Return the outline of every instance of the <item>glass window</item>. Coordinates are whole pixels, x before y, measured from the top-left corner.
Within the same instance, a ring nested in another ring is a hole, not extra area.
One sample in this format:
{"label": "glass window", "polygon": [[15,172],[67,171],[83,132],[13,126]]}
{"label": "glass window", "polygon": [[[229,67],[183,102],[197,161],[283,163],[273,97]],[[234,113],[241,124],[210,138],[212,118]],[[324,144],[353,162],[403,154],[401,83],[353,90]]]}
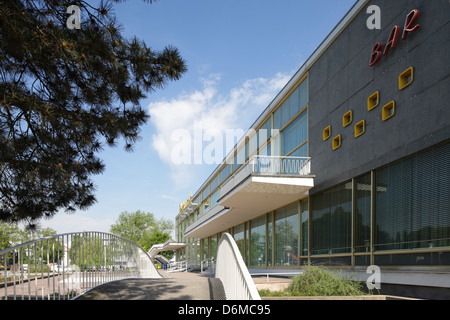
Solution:
{"label": "glass window", "polygon": [[311,197],[312,211],[312,254],[321,254],[344,253],[350,252],[351,244],[351,219],[352,207],[351,203],[352,199],[352,186],[351,182],[347,182],[315,195]]}
{"label": "glass window", "polygon": [[205,260],[209,258],[209,253],[208,248],[209,250],[208,243],[208,238],[206,238],[202,240],[203,244],[203,260]]}
{"label": "glass window", "polygon": [[217,235],[214,235],[210,237],[210,253],[212,258],[216,258],[217,256]]}
{"label": "glass window", "polygon": [[266,260],[267,266],[272,266],[272,262],[273,244],[273,229],[272,216],[272,212],[268,214],[267,215],[267,255]]}
{"label": "glass window", "polygon": [[354,238],[355,252],[370,252],[370,245],[371,207],[371,177],[370,173],[355,179],[355,189],[356,187],[355,196],[356,203],[355,206],[355,216],[354,220],[355,226],[355,234]]}
{"label": "glass window", "polygon": [[282,155],[285,155],[292,151],[295,148],[306,140],[307,140],[307,111],[305,111],[297,117],[293,122],[289,124],[289,126],[282,131]]}
{"label": "glass window", "polygon": [[290,114],[291,109],[290,106],[290,96],[283,104],[281,108],[280,107],[281,113],[281,128],[288,123],[295,114]]}
{"label": "glass window", "polygon": [[288,121],[298,113],[304,107],[299,105],[299,93],[298,95],[299,89],[297,88],[289,98],[289,113],[290,119],[288,119]]}
{"label": "glass window", "polygon": [[275,211],[275,265],[280,266],[291,266],[298,265],[298,238],[299,234],[298,229],[299,218],[298,211],[298,202]]}
{"label": "glass window", "polygon": [[399,254],[374,255],[375,264],[381,266],[386,265],[393,266],[402,266],[406,265],[415,266],[446,266],[450,265],[450,252],[446,251],[439,252],[419,253],[411,252]]}
{"label": "glass window", "polygon": [[249,149],[249,156],[253,156],[256,151],[257,151],[258,145],[258,135],[255,133],[250,139],[248,143]]}
{"label": "glass window", "polygon": [[308,254],[308,232],[309,216],[309,212],[308,199],[303,199],[305,200],[301,200],[300,205],[301,209],[300,214],[301,223],[300,225],[301,233],[300,254],[300,256],[307,256]]}
{"label": "glass window", "polygon": [[[270,117],[261,127],[259,130],[260,136],[260,145],[261,145],[267,141],[271,136],[272,132],[272,128],[271,119]],[[264,138],[265,136],[265,140]]]}
{"label": "glass window", "polygon": [[271,156],[271,143],[268,143],[267,145],[260,149],[260,151],[258,153],[259,155],[264,156]]}
{"label": "glass window", "polygon": [[376,222],[377,228],[375,236],[375,250],[386,250],[428,248],[450,246],[450,215],[448,209],[450,205],[450,144],[446,144],[432,149],[376,171]]}
{"label": "glass window", "polygon": [[208,212],[210,208],[210,204],[211,198],[207,198],[203,204],[204,208],[204,213]]}
{"label": "glass window", "polygon": [[239,166],[237,160],[237,154],[233,157],[232,164],[232,173],[234,173]]}
{"label": "glass window", "polygon": [[274,129],[281,129],[296,115],[308,104],[308,84],[306,79],[302,83],[273,114],[274,125]]}
{"label": "glass window", "polygon": [[307,157],[308,155],[308,145],[306,142],[305,144],[298,148],[288,156],[292,157]]}
{"label": "glass window", "polygon": [[213,194],[211,198],[211,206],[212,208],[216,206],[218,203],[219,193],[220,189],[216,190]]}
{"label": "glass window", "polygon": [[245,241],[245,224],[242,224],[235,227],[234,228],[234,239],[240,251],[244,261],[246,261],[246,257],[245,252],[246,248]]}
{"label": "glass window", "polygon": [[221,185],[230,175],[231,173],[231,164],[227,164],[221,171],[219,174],[220,176],[220,181]]}
{"label": "glass window", "polygon": [[198,261],[200,257],[200,241],[196,239],[192,239],[192,243],[188,246],[189,250],[189,255],[188,253],[189,259],[189,260],[194,261]]}
{"label": "glass window", "polygon": [[205,199],[209,196],[210,192],[209,185],[203,190],[202,194],[202,198]]}
{"label": "glass window", "polygon": [[265,260],[266,260],[266,220],[265,215],[251,221],[250,242],[250,251],[251,249],[250,258],[250,265],[255,266],[262,266],[266,264]]}
{"label": "glass window", "polygon": [[305,79],[302,83],[297,89],[299,97],[299,104],[298,102],[299,107],[299,111],[303,109],[308,103],[308,79]]}
{"label": "glass window", "polygon": [[281,112],[282,114],[282,106],[278,108],[273,114],[274,129],[276,129],[280,130],[282,127]]}
{"label": "glass window", "polygon": [[280,154],[280,138],[281,134],[280,133],[273,137],[272,136],[271,142],[272,146],[272,150],[271,154],[274,156],[279,156]]}
{"label": "glass window", "polygon": [[211,182],[211,192],[213,192],[219,185],[219,175],[217,175]]}
{"label": "glass window", "polygon": [[237,154],[236,161],[237,167],[245,163],[247,156],[246,148],[245,146],[239,150]]}

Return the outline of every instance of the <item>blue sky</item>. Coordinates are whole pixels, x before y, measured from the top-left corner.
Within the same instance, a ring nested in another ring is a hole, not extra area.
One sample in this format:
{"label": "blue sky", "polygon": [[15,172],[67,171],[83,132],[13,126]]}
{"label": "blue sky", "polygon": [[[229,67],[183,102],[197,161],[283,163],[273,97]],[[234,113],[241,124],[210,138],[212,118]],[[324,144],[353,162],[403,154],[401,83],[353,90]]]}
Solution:
{"label": "blue sky", "polygon": [[160,0],[152,4],[136,0],[129,0],[115,6],[115,13],[127,37],[137,36],[153,49],[162,49],[167,45],[173,45],[179,49],[188,66],[188,72],[178,81],[168,83],[167,87],[150,94],[140,105],[149,111],[151,118],[142,129],[141,140],[136,144],[132,153],[125,152],[121,144],[115,149],[107,148],[99,155],[106,165],[105,173],[92,178],[97,187],[97,204],[86,211],[78,211],[70,216],[62,212],[49,220],[41,222],[41,226],[53,228],[59,233],[82,231],[108,231],[121,212],[140,210],[153,213],[157,218],[176,219],[179,204],[188,198],[190,192],[195,193],[217,164],[186,164],[176,165],[170,157],[176,143],[172,135],[175,130],[183,129],[193,133],[194,123],[201,123],[204,130],[248,129],[264,109],[355,3],[355,0],[229,0],[225,1],[209,0]]}

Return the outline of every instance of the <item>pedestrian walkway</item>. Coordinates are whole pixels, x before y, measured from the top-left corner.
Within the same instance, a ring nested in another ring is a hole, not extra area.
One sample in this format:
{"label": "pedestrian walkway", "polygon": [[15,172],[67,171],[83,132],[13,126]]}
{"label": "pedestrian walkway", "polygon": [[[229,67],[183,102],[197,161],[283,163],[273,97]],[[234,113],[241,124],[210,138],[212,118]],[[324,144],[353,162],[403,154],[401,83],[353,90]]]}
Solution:
{"label": "pedestrian walkway", "polygon": [[104,284],[89,291],[80,296],[77,300],[222,300],[225,298],[221,281],[211,276],[199,273],[187,272],[176,272],[170,273],[161,269],[159,272],[165,278],[157,279],[128,279],[116,281]]}

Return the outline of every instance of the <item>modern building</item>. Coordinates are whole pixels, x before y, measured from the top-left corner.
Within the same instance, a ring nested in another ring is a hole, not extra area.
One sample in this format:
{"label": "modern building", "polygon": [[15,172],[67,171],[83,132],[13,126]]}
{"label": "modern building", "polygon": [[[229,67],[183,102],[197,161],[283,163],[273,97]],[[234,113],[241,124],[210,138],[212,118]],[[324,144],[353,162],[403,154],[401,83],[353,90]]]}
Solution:
{"label": "modern building", "polygon": [[[406,294],[428,297],[450,297],[450,109],[448,105],[450,98],[450,4],[448,0],[359,0],[256,120],[248,132],[202,185],[180,208],[176,221],[177,241],[189,244],[177,252],[178,259],[201,260],[214,257],[218,239],[224,231],[233,235],[249,269],[297,270],[306,263],[318,264],[364,274],[370,265],[380,266],[382,289],[391,294]],[[378,7],[381,17],[381,29],[372,28],[370,22]]]}

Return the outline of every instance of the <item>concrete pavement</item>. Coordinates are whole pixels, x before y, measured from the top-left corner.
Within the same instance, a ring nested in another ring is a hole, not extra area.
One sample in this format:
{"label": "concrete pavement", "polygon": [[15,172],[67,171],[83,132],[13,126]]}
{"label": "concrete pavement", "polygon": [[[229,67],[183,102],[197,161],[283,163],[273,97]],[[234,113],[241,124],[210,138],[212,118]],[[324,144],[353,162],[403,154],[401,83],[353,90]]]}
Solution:
{"label": "concrete pavement", "polygon": [[182,272],[170,273],[160,270],[158,271],[165,277],[161,279],[129,279],[116,281],[102,285],[87,292],[80,296],[77,300],[219,300],[224,297],[220,291],[223,289],[219,280],[203,274],[188,272]]}

